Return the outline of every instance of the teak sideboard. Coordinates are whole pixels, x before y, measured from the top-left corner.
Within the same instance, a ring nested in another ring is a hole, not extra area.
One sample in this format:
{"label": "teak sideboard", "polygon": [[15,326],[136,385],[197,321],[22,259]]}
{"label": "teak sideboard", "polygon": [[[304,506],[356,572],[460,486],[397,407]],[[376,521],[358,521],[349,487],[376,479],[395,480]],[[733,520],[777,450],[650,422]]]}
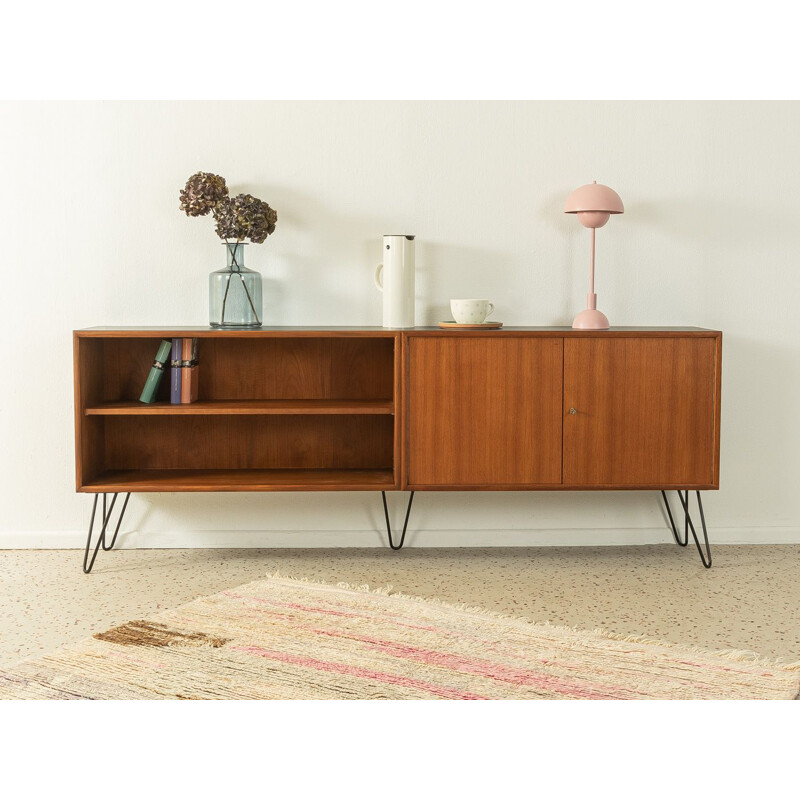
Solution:
{"label": "teak sideboard", "polygon": [[[415,490],[660,490],[675,540],[684,547],[691,532],[706,567],[711,561],[700,491],[719,488],[721,332],[696,328],[613,328],[608,331],[580,331],[569,328],[506,328],[495,330],[344,328],[229,330],[206,328],[93,328],[74,331],[76,454],[76,491],[95,494],[83,569],[90,572],[99,548],[112,549],[131,492],[380,490],[391,547],[402,548]],[[137,401],[161,338],[199,338],[199,401],[184,405],[170,405],[168,376],[162,381],[158,401],[148,406]],[[392,541],[385,491],[411,490],[401,542]],[[684,513],[683,539],[676,526],[665,490],[676,490]],[[689,490],[696,492],[705,543],[704,555],[689,509]],[[112,541],[106,532],[119,493],[126,495]],[[99,494],[102,498],[101,530],[88,564]]]}

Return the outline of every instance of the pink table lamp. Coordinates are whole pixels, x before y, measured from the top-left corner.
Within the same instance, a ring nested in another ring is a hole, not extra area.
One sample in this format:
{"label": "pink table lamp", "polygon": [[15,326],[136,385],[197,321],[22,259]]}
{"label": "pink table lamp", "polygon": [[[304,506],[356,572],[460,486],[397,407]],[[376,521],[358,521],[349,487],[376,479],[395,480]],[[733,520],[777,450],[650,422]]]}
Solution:
{"label": "pink table lamp", "polygon": [[623,204],[618,194],[609,187],[596,182],[582,186],[574,191],[568,198],[564,209],[565,213],[576,213],[582,225],[591,229],[591,260],[590,289],[587,299],[587,308],[574,318],[572,327],[578,329],[604,330],[609,328],[609,321],[603,313],[597,310],[597,297],[594,286],[595,266],[595,230],[605,225],[611,215],[624,213]]}

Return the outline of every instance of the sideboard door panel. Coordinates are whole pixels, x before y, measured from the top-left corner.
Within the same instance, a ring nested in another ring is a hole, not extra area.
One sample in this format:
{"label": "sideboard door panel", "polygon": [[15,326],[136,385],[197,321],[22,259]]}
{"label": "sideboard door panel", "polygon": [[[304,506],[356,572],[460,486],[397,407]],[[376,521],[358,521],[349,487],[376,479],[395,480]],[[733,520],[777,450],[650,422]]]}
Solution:
{"label": "sideboard door panel", "polygon": [[429,336],[408,338],[408,391],[407,398],[408,485],[484,488],[555,484],[561,483],[561,469],[563,338],[510,337],[501,335],[492,337]]}
{"label": "sideboard door panel", "polygon": [[567,338],[564,347],[564,484],[576,486],[633,486],[674,487],[711,486],[715,485],[717,352],[714,337],[615,338]]}

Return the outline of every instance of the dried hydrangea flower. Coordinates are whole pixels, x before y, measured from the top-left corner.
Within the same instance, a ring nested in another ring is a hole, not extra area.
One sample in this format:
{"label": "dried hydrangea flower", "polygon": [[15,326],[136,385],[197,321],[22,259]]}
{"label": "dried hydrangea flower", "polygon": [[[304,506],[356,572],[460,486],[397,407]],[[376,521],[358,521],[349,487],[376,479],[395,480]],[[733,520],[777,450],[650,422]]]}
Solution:
{"label": "dried hydrangea flower", "polygon": [[180,193],[180,208],[189,216],[197,217],[207,215],[222,200],[228,197],[229,191],[224,178],[215,174],[204,172],[197,172],[187,180],[185,188]]}
{"label": "dried hydrangea flower", "polygon": [[231,239],[238,241],[248,238],[254,243],[262,243],[276,228],[277,212],[266,203],[249,194],[240,194],[231,199],[225,197],[215,205],[213,211],[216,222],[216,231],[219,237],[226,240]]}
{"label": "dried hydrangea flower", "polygon": [[227,240],[231,239],[239,241],[244,238],[236,224],[236,217],[233,210],[232,200],[229,198],[225,198],[217,203],[213,210],[213,215],[216,223],[215,228],[217,235],[222,239]]}
{"label": "dried hydrangea flower", "polygon": [[[263,243],[267,237],[275,231],[277,219],[277,212],[273,209],[265,202],[253,197],[250,199],[248,208],[250,220],[250,228],[249,237],[253,243]],[[244,197],[250,197],[248,194]]]}

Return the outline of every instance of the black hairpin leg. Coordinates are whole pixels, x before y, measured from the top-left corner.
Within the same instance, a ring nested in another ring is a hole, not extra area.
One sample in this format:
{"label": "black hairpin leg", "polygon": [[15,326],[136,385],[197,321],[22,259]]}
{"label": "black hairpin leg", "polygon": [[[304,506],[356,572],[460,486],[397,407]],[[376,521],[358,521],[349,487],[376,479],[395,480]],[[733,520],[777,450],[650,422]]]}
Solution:
{"label": "black hairpin leg", "polygon": [[414,491],[411,492],[409,499],[406,513],[401,537],[399,542],[396,546],[393,541],[385,490],[381,492],[382,497],[387,529],[388,538],[391,549],[396,550],[400,550],[403,546],[406,534],[411,507],[414,496]]}
{"label": "black hairpin leg", "polygon": [[702,562],[705,568],[711,568],[712,560],[706,525],[700,492],[696,491],[697,500],[705,545],[705,554],[699,540],[689,509],[689,491],[685,490],[683,494],[678,490],[678,496],[684,511],[684,536],[682,540],[679,536],[667,497],[666,492],[662,489],[661,494],[663,498],[673,535],[677,545],[684,547],[688,545],[690,531],[694,540]]}
{"label": "black hairpin leg", "polygon": [[100,546],[105,551],[111,550],[115,545],[125,511],[130,497],[130,492],[126,495],[116,526],[113,538],[109,544],[106,540],[106,533],[117,498],[119,493],[115,493],[107,508],[107,495],[103,493],[101,529],[90,561],[89,556],[94,525],[98,502],[98,494],[95,494],[83,562],[83,570],[86,574],[90,573],[94,565]]}

